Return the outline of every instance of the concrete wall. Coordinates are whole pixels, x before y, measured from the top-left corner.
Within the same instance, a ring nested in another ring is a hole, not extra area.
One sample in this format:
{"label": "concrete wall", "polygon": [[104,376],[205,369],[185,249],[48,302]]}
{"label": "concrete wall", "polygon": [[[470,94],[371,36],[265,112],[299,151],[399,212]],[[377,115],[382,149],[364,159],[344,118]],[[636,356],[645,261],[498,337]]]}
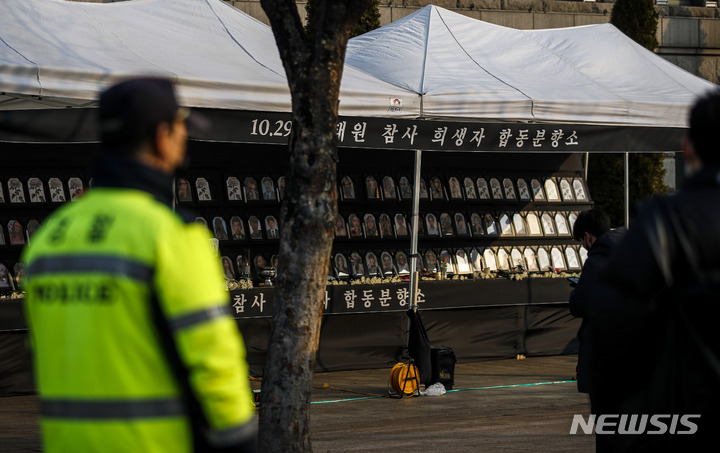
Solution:
{"label": "concrete wall", "polygon": [[[413,0],[380,0],[381,26],[402,18],[429,4],[452,10],[473,18],[509,27],[521,29],[554,28],[592,24],[608,22],[613,2],[552,1],[538,0]],[[268,20],[260,6],[260,0],[224,0],[228,3],[267,24]],[[297,2],[301,18],[305,18],[305,2]]]}
{"label": "concrete wall", "polygon": [[684,17],[661,17],[658,29],[658,40],[661,46],[655,51],[668,60],[688,71],[715,83],[720,83],[720,19],[712,18]]}
{"label": "concrete wall", "polygon": [[[494,0],[380,0],[381,25],[385,25],[402,18],[429,4],[433,4],[484,21],[516,29],[536,29],[569,27],[605,23],[609,22],[614,1],[606,1],[495,0]],[[660,17],[657,34],[659,45],[655,52],[673,63],[692,73],[715,83],[720,83],[720,9],[714,8],[682,6],[693,2],[678,0],[670,0],[667,6],[657,6]],[[267,19],[258,0],[225,0],[230,4],[267,24]],[[305,18],[305,2],[298,2],[298,8],[301,18]]]}

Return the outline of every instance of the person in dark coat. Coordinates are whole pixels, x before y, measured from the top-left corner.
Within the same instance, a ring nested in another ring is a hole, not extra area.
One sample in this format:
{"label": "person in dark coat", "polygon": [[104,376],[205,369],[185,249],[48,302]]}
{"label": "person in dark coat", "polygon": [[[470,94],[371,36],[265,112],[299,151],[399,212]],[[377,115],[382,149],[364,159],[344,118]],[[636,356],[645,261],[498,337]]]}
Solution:
{"label": "person in dark coat", "polygon": [[581,276],[569,298],[570,311],[572,315],[583,319],[578,332],[579,348],[577,373],[578,391],[585,393],[590,393],[590,370],[587,357],[589,349],[589,323],[587,318],[589,304],[602,304],[607,297],[603,292],[598,282],[601,271],[608,261],[611,251],[620,241],[627,231],[624,227],[611,230],[609,217],[599,209],[591,209],[581,212],[578,216],[573,227],[573,237],[589,252],[583,267]]}
{"label": "person in dark coat", "polygon": [[621,399],[620,414],[646,414],[649,420],[638,435],[613,435],[616,444],[607,451],[702,451],[717,441],[715,433],[720,422],[720,336],[717,331],[720,314],[720,158],[717,135],[720,128],[720,91],[716,90],[698,99],[690,112],[689,130],[683,143],[683,153],[689,177],[681,190],[670,196],[657,198],[641,206],[624,240],[618,245],[600,280],[613,295],[610,303],[591,310],[592,354],[592,386],[601,398],[608,395]]}

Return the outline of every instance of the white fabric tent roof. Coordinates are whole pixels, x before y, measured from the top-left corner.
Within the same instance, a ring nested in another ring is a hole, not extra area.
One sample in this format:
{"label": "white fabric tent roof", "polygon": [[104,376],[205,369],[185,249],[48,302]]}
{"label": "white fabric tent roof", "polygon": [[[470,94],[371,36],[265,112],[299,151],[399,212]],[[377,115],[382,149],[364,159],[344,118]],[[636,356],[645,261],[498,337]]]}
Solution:
{"label": "white fabric tent roof", "polygon": [[[0,12],[4,24],[0,28],[0,94],[0,109],[42,108],[92,105],[102,89],[123,78],[136,75],[160,75],[176,79],[182,104],[190,107],[277,112],[291,112],[291,101],[286,78],[271,28],[220,0],[138,0],[108,4],[68,2],[59,0],[1,0]],[[414,94],[349,67],[344,70],[341,88],[340,114],[344,115],[367,116],[418,116],[420,99]],[[403,98],[404,109],[389,111],[391,98]]]}
{"label": "white fabric tent roof", "polygon": [[[550,30],[521,31],[489,24],[430,5],[398,21],[350,40],[341,88],[340,116],[366,118],[379,142],[341,143],[346,146],[389,146],[383,135],[386,118],[397,118],[398,127],[423,129],[416,142],[404,145],[436,150],[432,127],[439,121],[482,123],[566,123],[604,128],[604,139],[584,132],[584,150],[665,150],[666,139],[657,135],[661,129],[674,137],[686,126],[687,111],[695,97],[717,86],[688,73],[634,43],[610,24]],[[140,75],[164,75],[175,79],[183,105],[211,109],[229,117],[211,138],[223,141],[257,140],[237,134],[237,112],[264,112],[286,115],[292,110],[289,91],[271,28],[219,0],[135,0],[107,4],[68,2],[60,0],[0,0],[0,110],[7,113],[0,122],[7,131],[5,140],[28,140],[52,122],[69,135],[60,137],[56,130],[43,140],[93,141],[92,126],[75,133],[76,126],[87,123],[80,109],[70,109],[78,114],[59,122],[60,107],[94,107],[99,91],[125,77]],[[30,115],[28,109],[40,109],[49,115]],[[498,148],[486,141],[485,152]],[[618,127],[635,135],[618,134]]]}
{"label": "white fabric tent roof", "polygon": [[523,31],[486,23],[434,6],[428,6],[402,19],[350,40],[345,63],[422,95],[422,116],[428,118],[460,118],[509,121],[560,122],[671,127],[686,127],[688,108],[697,96],[716,86],[681,69],[635,43],[611,24],[555,29]]}

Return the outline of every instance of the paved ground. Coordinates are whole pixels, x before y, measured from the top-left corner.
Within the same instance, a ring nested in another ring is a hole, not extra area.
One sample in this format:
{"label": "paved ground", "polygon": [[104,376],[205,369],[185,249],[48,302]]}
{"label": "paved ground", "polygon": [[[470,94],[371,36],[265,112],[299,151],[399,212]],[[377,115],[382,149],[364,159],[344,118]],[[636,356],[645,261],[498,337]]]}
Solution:
{"label": "paved ground", "polygon": [[[589,403],[586,395],[577,393],[575,381],[571,381],[576,363],[576,356],[553,356],[456,364],[454,389],[442,395],[399,398],[387,398],[390,369],[316,373],[311,408],[313,451],[334,453],[347,452],[410,451],[417,452],[594,452],[594,437],[585,434],[569,435],[573,414],[589,415]],[[37,420],[37,399],[33,396],[0,397],[0,452],[41,452]],[[254,388],[259,388],[259,382],[253,382]]]}

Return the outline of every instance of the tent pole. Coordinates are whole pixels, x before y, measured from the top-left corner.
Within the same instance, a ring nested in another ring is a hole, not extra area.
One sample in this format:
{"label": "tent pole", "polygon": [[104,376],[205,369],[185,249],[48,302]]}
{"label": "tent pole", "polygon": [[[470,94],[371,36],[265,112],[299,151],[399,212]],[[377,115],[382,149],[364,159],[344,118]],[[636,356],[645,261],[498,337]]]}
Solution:
{"label": "tent pole", "polygon": [[421,150],[415,150],[413,196],[413,201],[411,223],[411,243],[410,266],[410,307],[413,311],[417,310],[418,274],[418,255],[419,205],[420,185],[421,163]]}
{"label": "tent pole", "polygon": [[[417,310],[418,275],[417,268],[417,257],[419,204],[421,164],[421,150],[415,150],[413,194],[413,202],[411,222],[411,243],[410,268],[409,309],[416,313]],[[409,347],[409,340],[411,325],[411,320],[408,316],[404,347]]]}
{"label": "tent pole", "polygon": [[625,227],[629,229],[629,152],[625,152],[624,161],[624,219]]}

